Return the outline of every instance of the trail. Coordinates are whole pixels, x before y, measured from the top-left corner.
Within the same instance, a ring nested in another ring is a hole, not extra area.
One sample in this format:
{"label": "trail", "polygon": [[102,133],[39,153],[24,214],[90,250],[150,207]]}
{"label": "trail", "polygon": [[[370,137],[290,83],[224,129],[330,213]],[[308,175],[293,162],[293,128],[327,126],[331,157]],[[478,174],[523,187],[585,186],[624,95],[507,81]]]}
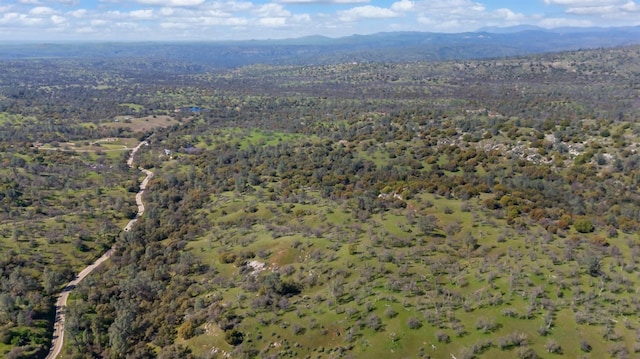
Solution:
{"label": "trail", "polygon": [[[61,351],[63,346],[64,334],[65,311],[69,294],[83,279],[94,271],[101,264],[110,258],[114,251],[114,247],[112,247],[92,264],[86,267],[77,275],[75,279],[68,283],[58,297],[55,306],[56,310],[52,342],[50,351],[45,359],[53,359],[57,358]],[[142,199],[143,194],[149,181],[153,175],[153,172],[142,168],[138,169],[147,175],[142,182],[139,190],[135,197],[138,208],[137,218],[131,220],[123,229],[128,232],[136,222],[139,217],[144,213],[145,208]],[[144,145],[148,145],[147,141],[143,141],[133,148],[127,163],[128,167],[133,167],[133,162],[136,152]]]}

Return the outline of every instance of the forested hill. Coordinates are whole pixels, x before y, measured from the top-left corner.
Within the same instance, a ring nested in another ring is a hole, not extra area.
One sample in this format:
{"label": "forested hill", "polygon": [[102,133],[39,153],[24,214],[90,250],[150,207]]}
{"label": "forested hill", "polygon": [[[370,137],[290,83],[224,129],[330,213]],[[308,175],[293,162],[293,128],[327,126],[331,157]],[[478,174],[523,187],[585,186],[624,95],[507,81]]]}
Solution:
{"label": "forested hill", "polygon": [[90,43],[22,44],[10,43],[0,44],[0,59],[55,58],[101,58],[146,57],[162,61],[181,61],[194,64],[224,68],[235,67],[259,63],[273,65],[317,65],[350,62],[388,62],[433,61],[488,58],[523,55],[546,52],[640,44],[640,27],[622,27],[618,28],[567,28],[548,30],[535,28],[487,29],[477,32],[452,34],[413,32],[399,32],[358,35],[333,39],[320,36],[293,39],[227,42],[173,43]]}
{"label": "forested hill", "polygon": [[[202,63],[178,59],[176,48],[193,46],[181,56],[194,59],[194,44],[143,45],[158,50],[145,55],[135,44],[121,45],[122,54],[95,58],[112,45],[51,45],[35,59],[0,59],[0,358],[43,359],[49,351],[55,314],[55,296],[83,269],[115,244],[114,256],[73,289],[66,308],[63,358],[199,359],[230,358],[634,358],[640,354],[639,296],[640,275],[640,45],[487,59],[393,63],[356,61],[318,66],[270,66],[261,64],[213,71],[204,49],[199,54]],[[132,148],[145,138],[149,143],[136,153],[134,166],[155,172],[144,193],[145,212],[130,231],[121,230],[137,214],[136,197],[145,177],[125,163]],[[77,58],[53,56],[55,47],[75,51]],[[325,46],[338,40],[314,38],[295,40]],[[304,46],[292,40],[281,46]],[[379,49],[393,42],[378,40]]]}

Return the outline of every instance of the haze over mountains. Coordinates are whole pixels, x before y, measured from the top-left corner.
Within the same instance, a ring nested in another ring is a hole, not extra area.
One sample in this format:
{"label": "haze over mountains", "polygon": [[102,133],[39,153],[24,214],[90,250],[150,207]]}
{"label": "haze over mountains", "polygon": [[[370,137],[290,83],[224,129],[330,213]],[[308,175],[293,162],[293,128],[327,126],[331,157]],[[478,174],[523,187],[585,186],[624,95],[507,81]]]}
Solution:
{"label": "haze over mountains", "polygon": [[259,63],[274,65],[315,65],[348,62],[386,62],[437,61],[457,59],[490,58],[531,54],[547,52],[640,44],[640,27],[592,28],[567,28],[545,29],[527,25],[504,28],[484,28],[476,32],[459,33],[391,32],[335,38],[315,36],[281,40],[267,40],[220,42],[155,42],[133,43],[7,43],[0,45],[0,59],[55,58],[104,58],[150,57],[162,61],[180,60],[207,67],[228,68]]}

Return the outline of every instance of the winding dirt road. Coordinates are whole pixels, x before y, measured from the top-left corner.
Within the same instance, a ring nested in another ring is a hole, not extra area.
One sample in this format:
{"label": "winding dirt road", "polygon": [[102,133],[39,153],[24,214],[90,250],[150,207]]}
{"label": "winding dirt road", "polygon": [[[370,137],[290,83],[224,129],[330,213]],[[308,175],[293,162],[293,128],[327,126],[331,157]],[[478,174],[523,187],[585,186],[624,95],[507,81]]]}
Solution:
{"label": "winding dirt road", "polygon": [[[57,358],[61,351],[63,346],[64,334],[65,312],[68,297],[71,291],[87,276],[91,273],[104,262],[110,258],[114,251],[114,247],[112,247],[92,264],[83,269],[76,277],[75,279],[68,283],[58,297],[55,306],[56,310],[52,342],[49,354],[47,355],[46,359],[53,359]],[[135,197],[138,208],[137,217],[129,222],[123,229],[128,232],[136,222],[139,217],[144,213],[145,209],[142,199],[143,194],[149,181],[153,175],[153,172],[142,168],[138,169],[147,175],[142,182],[139,190]],[[128,167],[133,167],[134,156],[141,146],[149,144],[144,140],[133,149],[127,161]]]}

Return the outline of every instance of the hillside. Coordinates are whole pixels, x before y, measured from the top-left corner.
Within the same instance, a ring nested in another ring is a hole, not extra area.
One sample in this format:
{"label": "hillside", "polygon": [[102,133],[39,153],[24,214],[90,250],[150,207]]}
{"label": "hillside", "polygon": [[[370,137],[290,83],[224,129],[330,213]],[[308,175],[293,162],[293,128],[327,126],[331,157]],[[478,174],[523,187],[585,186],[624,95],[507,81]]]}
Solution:
{"label": "hillside", "polygon": [[563,28],[546,30],[538,28],[488,28],[483,31],[456,34],[412,32],[394,32],[369,35],[355,35],[341,38],[311,37],[283,40],[262,40],[227,42],[163,43],[154,42],[142,43],[94,43],[0,44],[0,59],[25,59],[48,58],[75,59],[103,59],[143,58],[154,59],[157,64],[177,61],[195,66],[191,71],[200,67],[224,69],[255,64],[278,65],[319,65],[352,62],[393,62],[438,61],[505,57],[548,52],[633,45],[640,43],[640,27],[621,27],[617,28]]}
{"label": "hillside", "polygon": [[[501,58],[431,62],[370,62],[271,66],[263,64],[213,71],[176,59],[165,68],[146,58],[4,60],[0,82],[2,181],[0,224],[2,304],[0,308],[0,354],[16,358],[45,353],[52,293],[114,241],[118,247],[110,261],[71,292],[64,357],[193,358],[241,358],[434,357],[481,358],[632,357],[639,352],[638,337],[639,180],[640,48],[633,46]],[[130,232],[117,231],[130,215],[141,176],[125,166],[126,150],[142,138],[151,142],[137,153],[134,164],[155,172],[145,191],[146,212]]]}

